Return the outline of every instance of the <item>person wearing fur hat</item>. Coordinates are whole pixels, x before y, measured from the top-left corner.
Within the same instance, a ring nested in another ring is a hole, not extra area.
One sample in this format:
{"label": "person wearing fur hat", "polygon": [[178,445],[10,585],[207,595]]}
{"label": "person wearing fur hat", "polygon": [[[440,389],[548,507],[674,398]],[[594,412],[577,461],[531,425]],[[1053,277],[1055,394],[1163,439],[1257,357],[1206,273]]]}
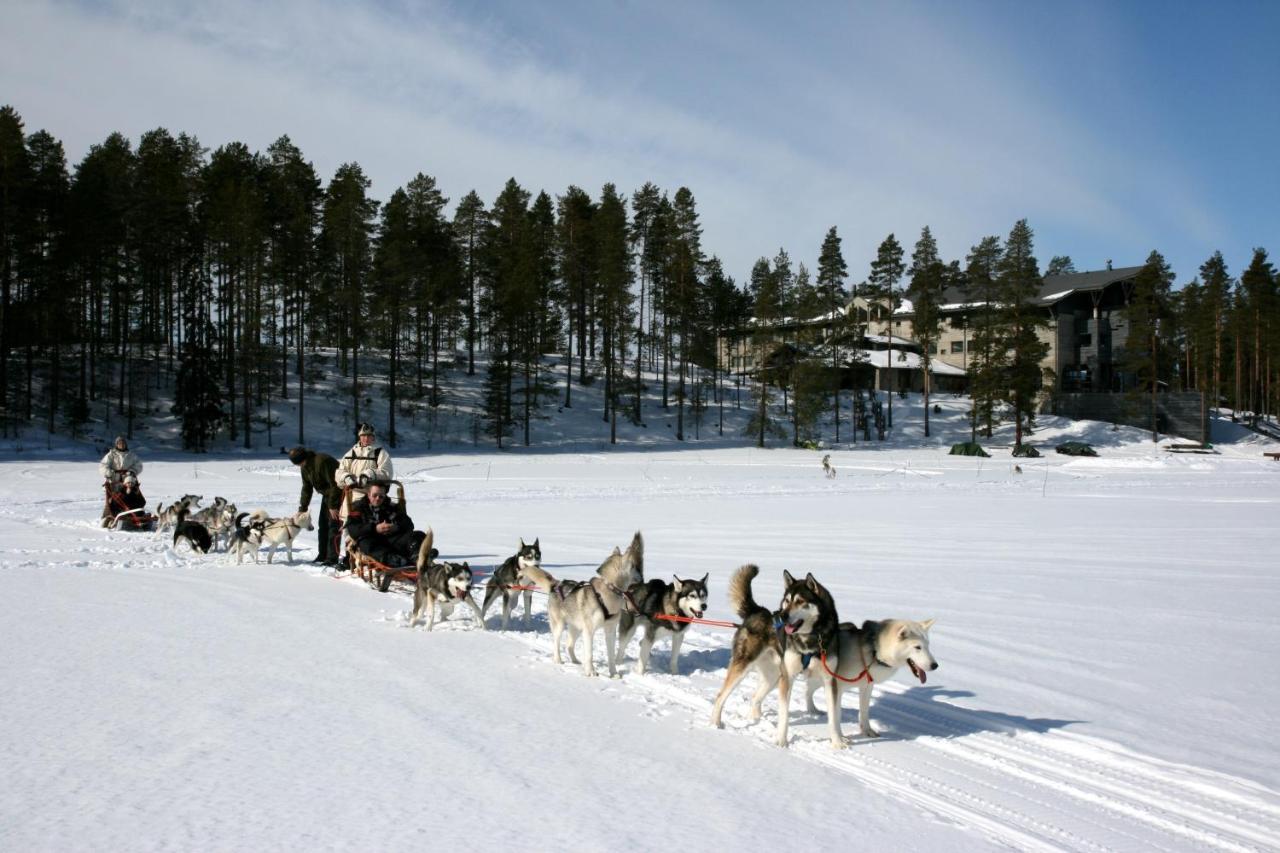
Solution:
{"label": "person wearing fur hat", "polygon": [[314,493],[318,492],[321,496],[321,510],[318,515],[318,555],[313,562],[324,565],[337,565],[337,553],[333,535],[334,529],[332,523],[338,520],[342,499],[342,490],[337,486],[335,476],[339,464],[332,456],[299,446],[288,451],[289,460],[300,469],[302,488],[298,508],[299,512],[309,509]]}
{"label": "person wearing fur hat", "polygon": [[113,488],[118,489],[126,473],[132,473],[136,476],[141,474],[143,467],[142,463],[137,454],[129,450],[127,442],[123,435],[117,435],[112,447],[102,459],[99,466],[100,473],[105,481],[111,484]]}
{"label": "person wearing fur hat", "polygon": [[[137,454],[129,450],[126,438],[122,435],[117,435],[114,441],[113,446],[101,460],[99,470],[109,495],[123,493],[126,478],[133,477],[135,492],[137,485],[137,476],[141,473],[143,466]],[[104,507],[102,517],[102,526],[109,526],[118,510],[114,510],[109,497]]]}
{"label": "person wearing fur hat", "polygon": [[[393,477],[393,469],[391,459],[385,448],[377,445],[375,430],[369,422],[359,424],[357,432],[357,443],[342,457],[334,474],[334,480],[339,489],[351,491],[351,505],[365,498],[367,485],[374,482],[389,484]],[[339,509],[340,520],[345,527],[349,505],[344,501]]]}

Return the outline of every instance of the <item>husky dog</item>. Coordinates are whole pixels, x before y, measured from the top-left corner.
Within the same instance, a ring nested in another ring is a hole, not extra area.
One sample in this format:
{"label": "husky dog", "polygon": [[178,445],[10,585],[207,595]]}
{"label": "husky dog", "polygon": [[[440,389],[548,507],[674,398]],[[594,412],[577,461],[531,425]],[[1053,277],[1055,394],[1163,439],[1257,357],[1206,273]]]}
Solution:
{"label": "husky dog", "polygon": [[822,460],[823,471],[827,478],[834,479],[837,475],[836,470],[830,461],[830,454],[825,454]]}
{"label": "husky dog", "polygon": [[[626,603],[627,589],[643,580],[643,538],[638,530],[625,553],[616,548],[597,570],[596,576],[588,581],[558,581],[538,566],[528,566],[525,570],[527,577],[548,594],[548,614],[553,641],[555,663],[562,664],[561,639],[566,627],[569,633],[568,650],[571,661],[582,664],[586,676],[596,676],[593,653],[594,634],[603,628],[606,645],[606,658],[610,675],[616,677],[616,633],[618,621]],[[578,661],[575,648],[579,635],[585,635],[585,659]]]}
{"label": "husky dog", "polygon": [[525,570],[528,566],[541,567],[540,539],[535,539],[534,543],[527,545],[521,537],[517,552],[496,569],[487,582],[481,611],[482,615],[486,614],[492,602],[500,595],[502,599],[502,630],[507,630],[511,612],[521,592],[523,593],[524,613],[524,628],[529,629],[532,594],[530,590],[513,590],[512,587],[528,585]]}
{"label": "husky dog", "polygon": [[420,547],[417,563],[417,580],[410,626],[417,625],[425,608],[427,615],[427,631],[432,630],[436,620],[436,613],[439,608],[441,622],[448,618],[457,604],[465,602],[470,608],[481,630],[485,629],[482,613],[471,595],[473,576],[468,563],[433,562],[433,531],[428,529]]}
{"label": "husky dog", "polygon": [[[937,670],[938,664],[929,649],[928,632],[935,620],[931,618],[922,622],[897,619],[878,621],[866,620],[860,628],[850,623],[842,623],[837,632],[838,663],[832,663],[828,654],[828,664],[837,677],[827,681],[834,687],[835,700],[829,699],[828,714],[834,730],[833,736],[844,743],[840,730],[841,705],[840,696],[855,683],[859,689],[859,725],[862,734],[869,738],[880,736],[871,725],[869,710],[873,684],[887,680],[905,664],[922,685],[927,681],[927,671]],[[825,673],[811,664],[806,676],[806,704],[809,712],[816,713],[813,695],[819,685],[815,673]]]}
{"label": "husky dog", "polygon": [[292,544],[297,535],[304,529],[309,531],[315,529],[308,511],[304,510],[283,518],[263,518],[261,540],[270,546],[267,556],[267,562],[272,564],[274,555],[278,547],[282,545],[286,547],[288,561],[292,565]]}
{"label": "husky dog", "polygon": [[209,532],[203,524],[187,518],[188,511],[185,506],[179,511],[173,538],[173,545],[175,549],[180,540],[186,541],[192,550],[202,553],[208,553],[212,544]]}
{"label": "husky dog", "polygon": [[661,615],[694,618],[701,618],[706,610],[708,593],[706,583],[708,575],[699,580],[674,578],[674,584],[657,579],[631,586],[629,590],[632,608],[624,609],[619,619],[619,638],[616,656],[620,664],[638,623],[643,623],[644,633],[640,647],[638,673],[643,674],[648,668],[650,653],[654,642],[661,632],[669,632],[671,636],[670,673],[678,675],[678,657],[683,638],[690,623],[657,618]]}
{"label": "husky dog", "polygon": [[[780,690],[777,744],[785,747],[787,743],[791,683],[800,672],[815,666],[828,687],[828,707],[836,708],[835,681],[818,663],[824,658],[833,672],[839,663],[835,653],[838,618],[831,594],[809,573],[804,580],[797,580],[784,570],[784,594],[776,615],[754,602],[750,585],[759,571],[755,565],[745,565],[736,572],[730,582],[729,599],[743,622],[734,634],[731,658],[725,682],[714,702],[712,722],[719,729],[724,702],[751,669],[757,669],[762,679],[751,700],[750,720],[760,719],[764,699],[776,684]],[[844,747],[844,741],[839,735],[838,714],[834,714],[830,727],[833,746]]]}
{"label": "husky dog", "polygon": [[217,495],[211,505],[200,509],[191,515],[190,520],[203,524],[211,535],[212,546],[229,545],[233,530],[234,521],[237,511],[235,505],[230,503],[223,497]]}
{"label": "husky dog", "polygon": [[167,507],[160,503],[157,508],[157,527],[156,532],[157,536],[166,531],[172,529],[177,525],[179,511],[184,508],[190,510],[198,506],[204,497],[197,495],[187,494]]}
{"label": "husky dog", "polygon": [[[262,532],[265,525],[265,512],[255,511],[255,513],[239,513],[234,520],[232,534],[227,550],[236,554],[237,565],[241,564],[246,552],[251,555],[255,563],[259,563],[258,548],[262,538]],[[250,518],[249,524],[241,524],[244,518]],[[262,517],[256,514],[262,512]]]}

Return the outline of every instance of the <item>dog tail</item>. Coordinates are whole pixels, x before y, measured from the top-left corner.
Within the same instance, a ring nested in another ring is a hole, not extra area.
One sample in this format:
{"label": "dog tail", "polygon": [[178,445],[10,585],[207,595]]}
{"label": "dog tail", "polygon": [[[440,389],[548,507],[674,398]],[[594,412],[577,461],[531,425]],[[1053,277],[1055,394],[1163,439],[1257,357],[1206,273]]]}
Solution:
{"label": "dog tail", "polygon": [[554,577],[538,566],[529,566],[524,569],[525,577],[544,592],[550,594],[557,581]]}
{"label": "dog tail", "polygon": [[643,579],[644,559],[644,541],[640,531],[636,531],[626,553],[626,558],[635,569],[639,577]]}
{"label": "dog tail", "polygon": [[420,576],[427,568],[430,564],[431,560],[431,553],[433,549],[434,535],[433,528],[428,527],[425,532],[425,536],[420,546],[417,561],[417,569]]}
{"label": "dog tail", "polygon": [[250,514],[246,512],[240,512],[235,518],[234,523],[234,527],[239,530],[242,526],[241,523],[242,519],[246,518]]}
{"label": "dog tail", "polygon": [[728,595],[731,604],[739,617],[745,619],[754,612],[765,609],[754,601],[752,593],[752,582],[759,572],[758,566],[751,564],[746,564],[739,568],[732,577],[729,584]]}

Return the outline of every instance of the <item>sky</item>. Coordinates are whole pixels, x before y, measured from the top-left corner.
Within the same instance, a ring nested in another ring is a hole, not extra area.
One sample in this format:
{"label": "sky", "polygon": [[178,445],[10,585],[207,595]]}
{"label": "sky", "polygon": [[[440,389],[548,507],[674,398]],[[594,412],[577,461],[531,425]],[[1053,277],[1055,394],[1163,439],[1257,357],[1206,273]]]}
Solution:
{"label": "sky", "polygon": [[784,250],[813,269],[826,230],[838,228],[852,284],[864,280],[878,244],[892,232],[909,251],[927,224],[946,259],[961,258],[986,234],[1005,236],[1018,219],[1029,219],[1042,269],[1053,255],[1070,255],[1079,271],[1141,264],[1153,248],[1163,253],[1182,284],[1218,249],[1235,275],[1244,269],[1256,245],[1279,251],[1280,3],[809,3],[787,8],[765,3],[557,2],[227,2],[208,4],[0,1],[0,102],[16,107],[29,131],[44,128],[63,141],[71,165],[114,130],[134,140],[155,127],[193,134],[209,149],[237,140],[259,151],[287,133],[326,181],[345,162],[359,162],[381,200],[422,171],[433,176],[453,203],[473,188],[490,203],[510,176],[527,189],[558,195],[574,184],[597,196],[606,181],[628,194],[649,180],[671,193],[689,186],[702,216],[704,252],[721,257],[727,272],[744,282],[755,259]]}

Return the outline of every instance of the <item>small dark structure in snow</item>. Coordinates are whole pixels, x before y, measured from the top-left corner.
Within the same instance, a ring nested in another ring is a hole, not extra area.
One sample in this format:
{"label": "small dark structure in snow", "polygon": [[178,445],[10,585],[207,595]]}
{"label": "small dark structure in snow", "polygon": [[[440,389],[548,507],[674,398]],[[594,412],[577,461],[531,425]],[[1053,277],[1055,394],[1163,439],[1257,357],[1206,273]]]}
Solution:
{"label": "small dark structure in snow", "polygon": [[1087,443],[1075,441],[1069,441],[1057,446],[1056,451],[1058,453],[1073,456],[1085,456],[1094,457],[1098,456],[1095,450]]}
{"label": "small dark structure in snow", "polygon": [[949,455],[989,457],[989,455],[977,442],[963,442],[952,445]]}

